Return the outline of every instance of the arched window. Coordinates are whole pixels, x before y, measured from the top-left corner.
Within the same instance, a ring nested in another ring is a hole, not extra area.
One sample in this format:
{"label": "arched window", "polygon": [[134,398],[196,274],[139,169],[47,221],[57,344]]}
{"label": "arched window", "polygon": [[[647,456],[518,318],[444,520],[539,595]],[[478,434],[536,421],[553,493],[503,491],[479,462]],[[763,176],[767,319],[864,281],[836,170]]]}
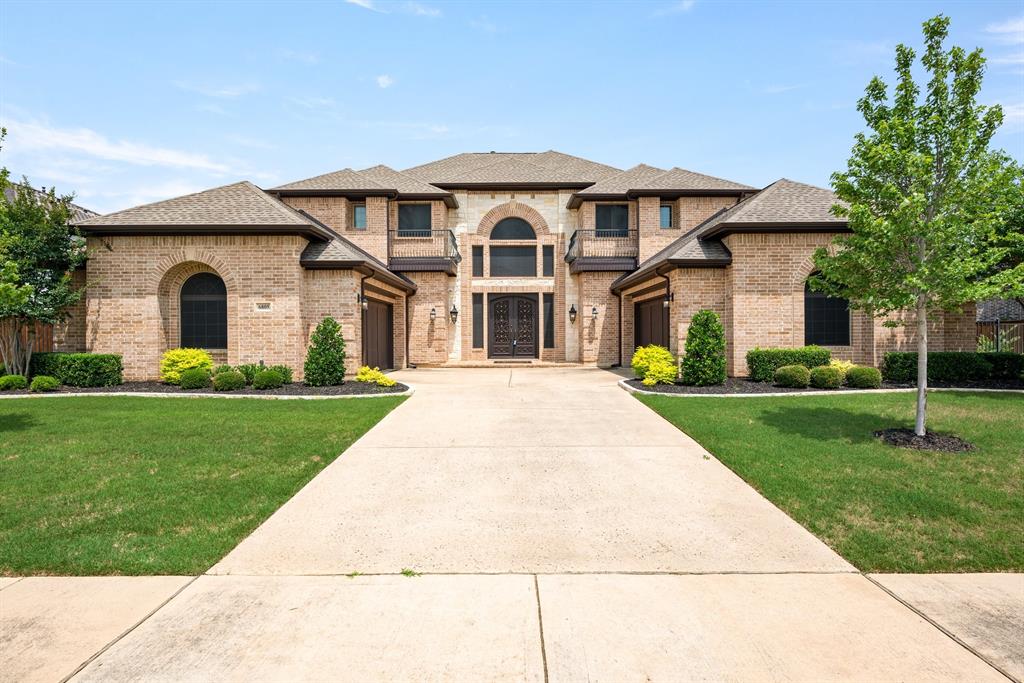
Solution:
{"label": "arched window", "polygon": [[846,346],[850,344],[850,318],[849,303],[847,299],[827,296],[823,293],[811,290],[809,284],[805,282],[804,294],[805,300],[804,310],[805,344],[814,344],[826,346]]}
{"label": "arched window", "polygon": [[226,288],[222,279],[213,273],[206,272],[193,275],[183,284],[180,295],[181,347],[213,349],[227,349],[227,321]]}
{"label": "arched window", "polygon": [[490,236],[490,240],[532,240],[536,238],[535,232],[530,224],[522,218],[514,217],[510,217],[499,221],[492,230]]}

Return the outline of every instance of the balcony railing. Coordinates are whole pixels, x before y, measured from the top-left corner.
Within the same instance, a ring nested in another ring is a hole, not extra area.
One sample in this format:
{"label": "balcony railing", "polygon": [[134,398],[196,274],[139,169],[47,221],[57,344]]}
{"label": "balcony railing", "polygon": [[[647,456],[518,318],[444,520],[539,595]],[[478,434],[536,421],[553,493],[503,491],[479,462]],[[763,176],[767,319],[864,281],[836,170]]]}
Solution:
{"label": "balcony railing", "polygon": [[389,267],[396,271],[444,271],[454,275],[457,264],[462,261],[454,234],[451,230],[399,230],[389,230],[388,244]]}
{"label": "balcony railing", "polygon": [[637,230],[605,229],[575,230],[570,239],[565,259],[570,264],[573,272],[588,270],[622,270],[626,271],[635,269],[639,252],[638,235]]}

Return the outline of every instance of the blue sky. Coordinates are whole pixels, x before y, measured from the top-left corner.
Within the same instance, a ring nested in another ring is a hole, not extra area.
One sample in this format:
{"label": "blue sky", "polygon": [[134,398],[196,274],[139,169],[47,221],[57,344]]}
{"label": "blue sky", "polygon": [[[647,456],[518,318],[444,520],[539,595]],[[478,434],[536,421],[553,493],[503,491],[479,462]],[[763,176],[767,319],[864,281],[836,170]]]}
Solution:
{"label": "blue sky", "polygon": [[890,78],[895,44],[920,45],[920,22],[941,11],[953,19],[951,43],[984,49],[991,62],[981,100],[1004,105],[1008,120],[995,142],[1018,159],[1024,159],[1024,2],[728,3],[705,0],[614,3],[375,1],[296,3],[57,3],[4,1],[0,3],[0,121],[10,132],[0,163],[36,184],[76,193],[81,204],[104,212],[248,178],[264,187],[346,167],[360,168],[380,163],[402,168],[463,151],[542,151],[551,148],[625,168],[640,162],[666,167],[675,165],[760,186],[783,176],[825,186],[832,171],[842,168],[861,119],[853,106],[872,74]]}

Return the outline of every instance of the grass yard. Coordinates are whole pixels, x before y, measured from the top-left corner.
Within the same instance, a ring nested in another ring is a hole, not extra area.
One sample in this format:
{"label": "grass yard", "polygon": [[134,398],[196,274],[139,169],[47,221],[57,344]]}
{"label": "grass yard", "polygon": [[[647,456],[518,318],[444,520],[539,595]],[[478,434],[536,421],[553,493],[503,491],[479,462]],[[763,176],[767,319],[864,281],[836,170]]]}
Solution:
{"label": "grass yard", "polygon": [[257,399],[97,397],[0,400],[0,575],[198,574],[208,569],[358,438],[405,399],[394,397],[340,400],[263,400]]}
{"label": "grass yard", "polygon": [[929,395],[929,430],[955,434],[972,442],[978,449],[957,455],[897,449],[880,443],[871,432],[888,427],[913,427],[914,397],[912,393],[776,397],[725,398],[638,396],[640,400],[691,436],[762,494],[863,571],[920,572],[1024,571],[1024,395],[932,391]]}

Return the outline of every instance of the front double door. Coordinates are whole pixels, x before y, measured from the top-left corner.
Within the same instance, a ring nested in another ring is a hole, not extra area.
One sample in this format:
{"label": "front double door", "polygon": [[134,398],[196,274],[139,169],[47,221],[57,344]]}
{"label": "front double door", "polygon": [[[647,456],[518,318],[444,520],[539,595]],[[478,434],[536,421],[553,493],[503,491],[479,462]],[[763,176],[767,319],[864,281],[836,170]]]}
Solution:
{"label": "front double door", "polygon": [[491,295],[488,300],[489,316],[489,358],[537,358],[538,336],[538,315],[537,294],[517,294],[515,295]]}

